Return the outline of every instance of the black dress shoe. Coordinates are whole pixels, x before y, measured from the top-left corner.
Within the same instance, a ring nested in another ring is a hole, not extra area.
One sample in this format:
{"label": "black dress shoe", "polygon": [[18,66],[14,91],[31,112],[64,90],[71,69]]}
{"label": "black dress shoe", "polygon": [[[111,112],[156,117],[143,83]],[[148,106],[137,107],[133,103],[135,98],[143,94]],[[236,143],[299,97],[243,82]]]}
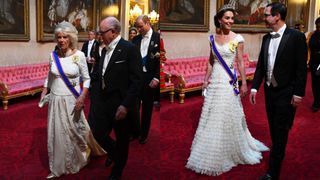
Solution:
{"label": "black dress shoe", "polygon": [[108,178],[108,180],[120,180],[121,179],[120,176],[113,175],[111,174]]}
{"label": "black dress shoe", "polygon": [[259,176],[259,180],[272,180],[272,176],[268,174],[266,174],[260,177]]}
{"label": "black dress shoe", "polygon": [[316,112],[320,109],[319,108],[312,106],[312,112]]}
{"label": "black dress shoe", "polygon": [[133,141],[139,138],[139,136],[135,136],[133,135],[129,137],[129,141]]}
{"label": "black dress shoe", "polygon": [[112,165],[113,161],[110,157],[109,157],[108,156],[105,162],[105,166],[108,167]]}
{"label": "black dress shoe", "polygon": [[140,138],[139,141],[140,144],[146,144],[147,142],[147,138]]}

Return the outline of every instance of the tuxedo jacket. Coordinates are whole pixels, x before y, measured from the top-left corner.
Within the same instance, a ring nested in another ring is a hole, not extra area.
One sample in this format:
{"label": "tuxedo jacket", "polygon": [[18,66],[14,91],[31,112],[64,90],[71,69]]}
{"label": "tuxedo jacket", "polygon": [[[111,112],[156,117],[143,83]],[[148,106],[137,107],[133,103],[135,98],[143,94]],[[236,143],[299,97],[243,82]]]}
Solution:
{"label": "tuxedo jacket", "polygon": [[[93,43],[90,53],[90,56],[93,57],[94,57],[96,48],[96,46],[99,46],[99,42],[95,40]],[[87,58],[88,48],[89,41],[86,41],[83,45],[81,51],[84,52],[84,53]]]}
{"label": "tuxedo jacket", "polygon": [[[304,97],[305,91],[307,72],[306,68],[307,66],[307,50],[306,39],[304,34],[293,29],[286,28],[283,35],[278,48],[274,65],[273,72],[274,77],[278,85],[277,88],[281,89],[292,85],[294,95]],[[258,89],[264,78],[266,82],[266,78],[268,63],[268,52],[271,36],[268,32],[263,38],[261,49],[254,77],[252,84],[252,89]]]}
{"label": "tuxedo jacket", "polygon": [[316,32],[315,30],[311,36],[310,41],[309,39],[310,56],[310,62],[309,60],[310,70],[313,72],[315,72],[320,63],[320,32]]}
{"label": "tuxedo jacket", "polygon": [[[101,56],[99,59],[99,51],[94,55],[98,59],[97,64],[94,68],[93,72],[91,75],[91,80],[92,94],[98,93],[102,96],[111,96],[116,93],[120,93],[121,97],[121,104],[128,108],[132,107],[139,93],[141,84],[142,74],[142,70],[141,57],[139,49],[133,44],[121,38],[114,50],[111,56],[108,64],[105,71],[104,76],[102,74],[104,59],[107,51],[103,48]],[[103,80],[106,88],[102,89],[102,82]]]}
{"label": "tuxedo jacket", "polygon": [[[95,52],[97,48],[98,46],[99,48],[99,42],[95,40],[93,43],[90,53],[90,57],[94,57],[95,56]],[[85,55],[87,58],[88,48],[89,41],[86,41],[83,45],[81,50]],[[87,64],[89,71],[89,73],[92,67],[92,64],[88,63]]]}
{"label": "tuxedo jacket", "polygon": [[[145,67],[147,71],[144,76],[144,81],[146,81],[149,83],[153,78],[157,78],[159,81],[160,67],[160,34],[157,32],[153,31],[148,48],[147,57],[147,59]],[[140,49],[142,39],[142,35],[141,34],[137,36],[131,41]]]}

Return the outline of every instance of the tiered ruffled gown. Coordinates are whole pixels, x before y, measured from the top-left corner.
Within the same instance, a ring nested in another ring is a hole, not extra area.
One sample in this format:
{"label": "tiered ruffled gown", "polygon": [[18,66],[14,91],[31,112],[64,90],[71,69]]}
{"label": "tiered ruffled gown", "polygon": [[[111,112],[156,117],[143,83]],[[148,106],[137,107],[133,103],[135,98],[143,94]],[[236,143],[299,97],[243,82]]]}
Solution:
{"label": "tiered ruffled gown", "polygon": [[[254,164],[259,163],[262,158],[261,151],[267,151],[268,149],[265,145],[252,137],[247,127],[245,116],[241,102],[240,96],[235,96],[233,88],[229,83],[230,78],[219,62],[215,59],[211,76],[210,83],[207,88],[207,94],[205,98],[200,119],[192,145],[190,156],[187,162],[186,167],[198,173],[215,176],[228,171],[233,167],[239,164]],[[216,46],[220,54],[229,66],[231,68],[235,59],[236,51],[231,51],[228,43],[221,45],[215,43]],[[238,43],[244,41],[242,35],[237,35],[233,41],[234,42]]]}

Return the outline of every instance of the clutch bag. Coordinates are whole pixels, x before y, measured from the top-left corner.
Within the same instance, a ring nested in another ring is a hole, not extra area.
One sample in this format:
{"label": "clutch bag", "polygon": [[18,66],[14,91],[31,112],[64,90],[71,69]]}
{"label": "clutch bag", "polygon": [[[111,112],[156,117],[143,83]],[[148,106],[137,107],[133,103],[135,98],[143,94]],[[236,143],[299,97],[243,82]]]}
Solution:
{"label": "clutch bag", "polygon": [[49,103],[50,97],[50,93],[46,95],[45,95],[40,101],[38,104],[39,107],[41,108],[45,105]]}
{"label": "clutch bag", "polygon": [[202,92],[202,96],[205,97],[207,96],[207,89],[205,87]]}

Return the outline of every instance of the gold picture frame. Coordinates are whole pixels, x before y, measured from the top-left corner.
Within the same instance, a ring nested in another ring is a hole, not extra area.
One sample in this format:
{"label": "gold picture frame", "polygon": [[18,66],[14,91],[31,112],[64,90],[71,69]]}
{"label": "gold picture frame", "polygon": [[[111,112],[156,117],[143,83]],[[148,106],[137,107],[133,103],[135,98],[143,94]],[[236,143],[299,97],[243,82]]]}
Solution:
{"label": "gold picture frame", "polygon": [[29,41],[30,39],[29,18],[29,0],[20,0],[12,1],[2,0],[1,3],[0,8],[1,12],[0,17],[0,41]]}
{"label": "gold picture frame", "polygon": [[105,18],[109,16],[113,16],[117,18],[120,22],[121,5],[121,0],[111,0],[113,1],[107,0],[99,0],[99,14],[98,12],[99,18],[98,16],[99,22],[97,22],[97,26],[99,26],[100,22]]}
{"label": "gold picture frame", "polygon": [[96,0],[78,1],[61,1],[60,3],[56,3],[56,1],[48,0],[37,0],[37,41],[45,42],[46,41],[53,41],[54,37],[53,32],[56,24],[63,21],[67,21],[72,23],[76,27],[78,31],[78,37],[79,41],[87,41],[87,32],[91,30],[96,30]]}
{"label": "gold picture frame", "polygon": [[[272,2],[280,2],[286,4],[286,0],[255,0],[253,1],[236,1],[235,8],[236,13],[235,20],[233,27],[232,26],[233,31],[238,32],[248,32],[255,33],[264,32],[268,32],[271,30],[267,28],[266,28],[264,20],[263,22],[264,14],[264,10],[266,5]],[[224,5],[229,3],[232,0],[218,0],[217,3],[217,10]]]}
{"label": "gold picture frame", "polygon": [[160,16],[160,29],[166,31],[201,31],[205,32],[209,31],[209,10],[210,0],[196,0],[198,1],[190,0],[186,0],[183,5],[179,4],[178,1],[171,1],[160,1],[160,8],[159,12]]}

